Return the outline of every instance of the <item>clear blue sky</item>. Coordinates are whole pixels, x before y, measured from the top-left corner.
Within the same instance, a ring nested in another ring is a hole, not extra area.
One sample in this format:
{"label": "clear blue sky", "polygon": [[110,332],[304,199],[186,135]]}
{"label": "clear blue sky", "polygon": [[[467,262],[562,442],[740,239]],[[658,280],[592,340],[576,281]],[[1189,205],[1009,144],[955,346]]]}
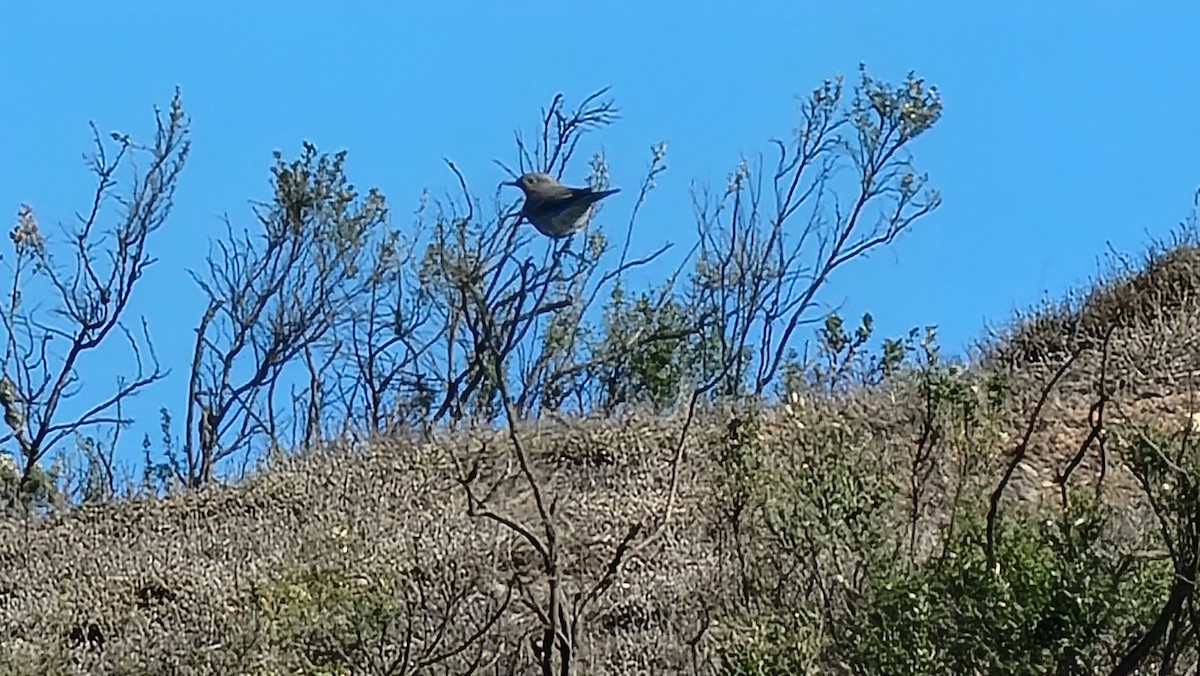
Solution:
{"label": "clear blue sky", "polygon": [[668,168],[641,223],[635,246],[692,242],[690,183],[708,180],[720,185],[742,155],[769,151],[768,138],[788,135],[797,120],[797,97],[839,72],[852,83],[860,60],[874,76],[899,82],[910,69],[938,86],[944,98],[944,118],[913,146],[915,160],[942,192],[945,205],[889,250],[844,270],[825,298],[856,312],[869,309],[883,335],[936,323],[947,349],[958,351],[990,322],[1087,280],[1110,241],[1117,250],[1137,252],[1152,235],[1163,235],[1184,217],[1200,180],[1200,133],[1197,129],[1200,6],[1194,3],[1038,2],[651,2],[624,0],[584,4],[557,2],[229,2],[53,2],[4,3],[0,22],[5,27],[0,82],[7,97],[0,109],[0,204],[12,224],[21,202],[33,204],[44,226],[68,221],[87,201],[92,180],[79,158],[90,143],[88,121],[145,137],[155,104],[165,106],[178,84],[193,122],[193,150],[171,223],[151,244],[160,259],[139,290],[135,310],[148,316],[161,354],[176,374],[137,405],[150,415],[128,439],[153,431],[159,405],[182,412],[184,379],[201,298],[183,269],[201,266],[208,239],[222,235],[221,214],[249,223],[248,199],[266,199],[272,150],[296,156],[304,139],[329,152],[347,148],[350,177],[361,187],[378,186],[389,198],[397,224],[407,222],[424,187],[440,193],[455,186],[441,159],[453,158],[485,195],[504,177],[492,159],[513,159],[512,131],[534,125],[539,111],[560,90],[573,102],[602,85],[611,87],[624,119],[591,138],[566,178],[582,183],[590,152],[604,149],[614,184],[631,188],[611,199],[608,214],[628,214],[652,142],[668,141]]}

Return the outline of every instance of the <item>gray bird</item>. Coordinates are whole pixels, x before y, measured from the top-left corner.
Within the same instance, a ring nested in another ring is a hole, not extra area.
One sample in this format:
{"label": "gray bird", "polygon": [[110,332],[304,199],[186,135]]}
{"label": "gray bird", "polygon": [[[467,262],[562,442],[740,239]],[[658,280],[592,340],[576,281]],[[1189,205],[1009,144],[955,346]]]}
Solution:
{"label": "gray bird", "polygon": [[594,204],[600,200],[620,191],[616,189],[594,191],[589,188],[572,188],[564,185],[546,173],[533,172],[524,174],[516,180],[503,183],[521,188],[526,197],[520,213],[542,234],[554,239],[567,238],[582,228],[587,222]]}

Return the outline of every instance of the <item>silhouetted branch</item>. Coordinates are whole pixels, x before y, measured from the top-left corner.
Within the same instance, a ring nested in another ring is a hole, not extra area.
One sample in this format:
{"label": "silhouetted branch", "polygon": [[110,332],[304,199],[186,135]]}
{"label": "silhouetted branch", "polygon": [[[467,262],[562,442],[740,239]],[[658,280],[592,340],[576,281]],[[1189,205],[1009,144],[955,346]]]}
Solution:
{"label": "silhouetted branch", "polygon": [[[17,440],[23,461],[22,484],[29,482],[41,459],[65,438],[92,426],[123,426],[131,422],[119,413],[123,401],[166,375],[158,363],[144,322],[140,340],[120,325],[135,285],[154,261],[147,251],[148,238],[164,225],[172,209],[174,192],[190,148],[187,120],[178,90],[166,115],[157,109],[154,142],[144,146],[121,134],[111,134],[117,150],[112,156],[93,124],[94,153],[88,163],[98,182],[86,213],[77,214],[81,224],[71,233],[71,264],[61,267],[49,252],[31,208],[23,207],[12,237],[18,254],[8,304],[3,310],[5,361],[14,371],[4,373],[8,437]],[[61,403],[80,394],[78,370],[89,353],[105,343],[114,328],[123,332],[135,361],[135,376],[120,380],[115,392],[67,419],[61,418]],[[52,323],[35,320],[21,299],[38,279],[46,282],[55,298],[51,314],[61,321]],[[116,194],[117,172],[126,165],[135,169],[128,194]],[[104,205],[111,201],[121,208],[115,227],[103,231]],[[64,353],[54,354],[50,348],[55,338],[67,342]],[[139,173],[135,163],[136,157],[148,157],[147,167]],[[144,364],[140,344],[147,345],[151,363]]]}

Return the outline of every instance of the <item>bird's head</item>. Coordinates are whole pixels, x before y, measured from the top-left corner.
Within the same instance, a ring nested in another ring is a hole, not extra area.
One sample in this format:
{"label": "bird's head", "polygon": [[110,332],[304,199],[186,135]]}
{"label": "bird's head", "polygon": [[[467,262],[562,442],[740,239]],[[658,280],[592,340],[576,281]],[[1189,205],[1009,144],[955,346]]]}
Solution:
{"label": "bird's head", "polygon": [[558,184],[549,174],[538,172],[530,172],[522,175],[514,181],[508,181],[503,184],[519,187],[526,194],[535,193],[539,192],[539,188],[545,188]]}

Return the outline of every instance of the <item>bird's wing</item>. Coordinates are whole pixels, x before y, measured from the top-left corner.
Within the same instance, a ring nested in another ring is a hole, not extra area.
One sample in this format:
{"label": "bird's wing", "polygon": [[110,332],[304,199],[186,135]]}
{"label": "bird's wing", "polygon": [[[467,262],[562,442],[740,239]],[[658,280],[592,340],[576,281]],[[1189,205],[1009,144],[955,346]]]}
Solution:
{"label": "bird's wing", "polygon": [[616,189],[596,192],[588,188],[565,188],[564,192],[543,196],[537,200],[527,199],[524,208],[526,215],[532,217],[566,212],[570,210],[579,214],[599,200],[620,190]]}
{"label": "bird's wing", "polygon": [[619,188],[612,189],[601,191],[595,191],[590,188],[570,188],[573,197],[578,198],[589,198],[589,201],[593,202],[620,191]]}

